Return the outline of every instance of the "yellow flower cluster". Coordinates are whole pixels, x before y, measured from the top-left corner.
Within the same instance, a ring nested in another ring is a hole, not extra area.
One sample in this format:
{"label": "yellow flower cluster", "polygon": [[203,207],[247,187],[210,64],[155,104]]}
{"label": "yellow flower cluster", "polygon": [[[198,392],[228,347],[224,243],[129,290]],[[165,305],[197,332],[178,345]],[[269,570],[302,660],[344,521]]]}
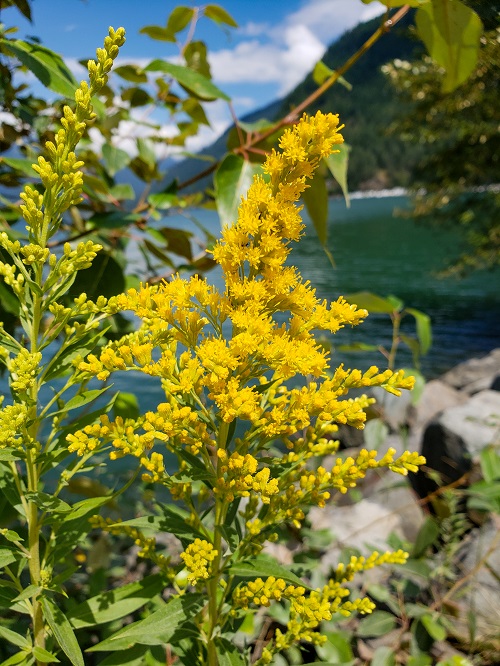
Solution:
{"label": "yellow flower cluster", "polygon": [[19,448],[27,447],[30,441],[26,428],[28,421],[28,407],[23,403],[17,403],[13,405],[8,405],[0,410],[0,448],[4,448],[8,447]]}
{"label": "yellow flower cluster", "polygon": [[11,387],[14,392],[24,394],[28,393],[30,389],[36,382],[36,378],[40,371],[40,365],[42,358],[41,352],[31,353],[25,348],[21,348],[17,356],[7,363],[11,378],[10,383]]}
{"label": "yellow flower cluster", "polygon": [[384,564],[404,564],[407,560],[410,554],[400,549],[394,552],[386,552],[380,555],[376,550],[367,558],[360,556],[351,556],[349,563],[345,565],[341,562],[337,567],[334,576],[335,582],[340,583],[348,582],[352,580],[355,574],[360,572],[365,571]]}
{"label": "yellow flower cluster", "polygon": [[217,485],[214,489],[215,493],[223,495],[229,501],[233,501],[237,496],[248,497],[252,493],[258,495],[264,504],[270,504],[270,497],[279,491],[279,479],[270,479],[270,470],[267,466],[257,472],[258,460],[250,454],[242,455],[234,451],[230,457],[224,449],[218,449],[217,454],[220,464],[218,471]]}
{"label": "yellow flower cluster", "polygon": [[[288,585],[283,579],[272,576],[264,580],[259,578],[244,585],[237,587],[233,594],[233,607],[247,609],[250,604],[258,606],[270,606],[271,602],[286,599],[290,601],[290,617],[285,634],[278,629],[275,636],[273,648],[267,650],[269,655],[287,648],[299,641],[306,641],[318,644],[324,642],[325,638],[317,630],[322,622],[331,620],[334,613],[338,612],[345,616],[349,616],[352,612],[357,611],[363,614],[371,613],[376,606],[367,597],[352,600],[345,600],[350,594],[350,590],[344,587],[337,581],[332,580],[322,588],[307,592],[303,586]],[[391,561],[387,553],[385,561]],[[397,558],[393,561],[400,561],[401,557]],[[260,663],[271,663],[265,660]]]}
{"label": "yellow flower cluster", "polygon": [[188,577],[189,582],[194,585],[199,581],[207,579],[211,574],[212,563],[219,553],[210,542],[197,538],[186,549],[180,556],[189,572]]}

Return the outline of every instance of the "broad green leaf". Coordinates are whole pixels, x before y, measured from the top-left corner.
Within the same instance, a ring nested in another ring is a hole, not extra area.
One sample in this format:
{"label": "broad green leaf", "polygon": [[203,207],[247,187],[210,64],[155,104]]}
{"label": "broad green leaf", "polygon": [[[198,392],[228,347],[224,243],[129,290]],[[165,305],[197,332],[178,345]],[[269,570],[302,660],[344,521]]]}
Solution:
{"label": "broad green leaf", "polygon": [[[205,43],[201,41],[196,40],[191,42],[190,42],[184,51],[184,57],[189,68],[197,72],[210,79],[211,77],[211,72],[207,57],[207,48]],[[191,113],[189,115],[194,119],[207,124],[208,122],[201,106],[200,107],[195,114]],[[190,97],[189,100],[185,100],[185,102],[197,102]],[[183,103],[183,109],[187,111],[186,107],[186,103]]]}
{"label": "broad green leaf", "polygon": [[165,580],[159,573],[147,577],[142,580],[100,594],[75,607],[67,616],[73,627],[77,629],[110,622],[132,613],[146,603],[165,588]]}
{"label": "broad green leaf", "polygon": [[[20,307],[19,301],[10,287],[2,283],[0,286],[0,302],[4,311],[8,312],[17,316],[19,315]],[[14,343],[8,338],[7,338],[0,333],[0,344],[12,351],[18,352],[18,349],[12,349]]]}
{"label": "broad green leaf", "polygon": [[32,22],[31,8],[29,4],[28,0],[10,0],[6,3],[4,3],[4,7],[14,5],[22,14],[25,18]]}
{"label": "broad green leaf", "polygon": [[0,159],[0,164],[4,163],[16,170],[21,172],[26,176],[32,178],[36,177],[36,174],[32,167],[34,160],[27,159],[23,158],[11,158],[2,156]]}
{"label": "broad green leaf", "polygon": [[480,460],[481,471],[485,481],[489,483],[500,480],[500,456],[498,451],[498,447],[492,446],[488,446],[481,451]]}
{"label": "broad green leaf", "polygon": [[370,292],[364,291],[351,294],[345,296],[346,301],[352,304],[356,304],[360,308],[367,309],[369,313],[383,313],[392,314],[394,310],[392,303],[387,299]]}
{"label": "broad green leaf", "polygon": [[60,413],[64,413],[84,406],[96,400],[101,395],[112,387],[107,386],[102,389],[94,389],[88,390],[76,395],[67,401],[64,407],[56,411],[49,414],[48,417],[52,417]]}
{"label": "broad green leaf", "polygon": [[[177,195],[172,193],[155,193],[148,196],[148,202],[154,207],[160,210],[167,210],[178,204],[179,199]],[[148,233],[152,233],[158,230],[147,228]]]}
{"label": "broad green leaf", "polygon": [[190,239],[192,235],[191,232],[180,229],[165,227],[157,230],[150,230],[156,238],[165,242],[169,252],[172,252],[191,261],[192,257],[192,251]]}
{"label": "broad green leaf", "polygon": [[433,60],[446,70],[443,86],[443,92],[448,93],[455,89],[469,77],[476,65],[479,53],[481,35],[483,28],[481,20],[475,12],[459,0],[433,0],[417,10],[416,23],[418,33]]}
{"label": "broad green leaf", "polygon": [[147,76],[140,67],[130,64],[117,67],[112,70],[114,74],[116,74],[125,80],[130,82],[137,83],[146,83],[148,79]]}
{"label": "broad green leaf", "polygon": [[137,419],[140,415],[140,410],[137,397],[134,393],[120,391],[117,396],[113,406],[113,413],[115,420],[118,415],[124,419],[129,418]]}
{"label": "broad green leaf", "polygon": [[421,353],[424,356],[432,345],[432,329],[430,316],[419,310],[412,308],[405,308],[405,312],[410,313],[415,319],[416,323],[417,335],[420,343]]}
{"label": "broad green leaf", "polygon": [[174,42],[176,41],[174,36],[166,30],[166,28],[161,26],[155,25],[147,25],[140,29],[139,32],[141,34],[145,34],[154,40],[170,42]]}
{"label": "broad green leaf", "polygon": [[186,523],[184,514],[169,507],[162,507],[164,514],[163,516],[151,515],[141,517],[121,522],[119,526],[125,526],[134,527],[143,530],[151,529],[156,532],[161,531],[171,533],[181,539],[186,539],[193,540],[196,538],[204,538],[204,535],[193,527]]}
{"label": "broad green leaf", "polygon": [[308,213],[314,226],[319,240],[323,247],[327,245],[328,231],[328,194],[324,176],[316,171],[313,179],[308,181],[309,187],[301,194]]}
{"label": "broad green leaf", "polygon": [[362,619],[359,623],[357,634],[362,637],[377,637],[388,633],[397,625],[394,617],[392,614],[385,611],[375,611],[375,612]]}
{"label": "broad green leaf", "polygon": [[74,97],[75,91],[78,87],[78,83],[60,56],[52,51],[38,44],[30,43],[20,40],[10,40],[0,39],[0,43],[11,53],[21,61],[41,82],[45,86],[56,93],[71,99]]}
{"label": "broad green leaf", "polygon": [[245,196],[249,188],[253,181],[254,176],[262,172],[261,166],[247,161],[239,156],[233,154],[229,154],[223,159],[216,172],[214,177],[215,189],[215,198],[220,221],[222,227],[233,224],[237,218],[237,212],[243,196]]}
{"label": "broad green leaf", "polygon": [[137,147],[139,152],[139,156],[149,167],[154,168],[156,164],[157,160],[153,142],[151,140],[143,138],[139,138],[137,141]]}
{"label": "broad green leaf", "polygon": [[113,500],[111,495],[110,497],[95,497],[83,500],[74,504],[70,513],[65,518],[65,523],[75,520],[87,515],[92,512],[94,512],[101,506]]}
{"label": "broad green leaf", "polygon": [[[315,66],[313,70],[312,75],[313,79],[318,86],[320,86],[336,72],[329,67],[322,61],[318,61]],[[352,86],[342,75],[335,81],[342,85],[348,90],[352,90]]]}
{"label": "broad green leaf", "polygon": [[71,506],[59,498],[47,493],[40,491],[35,492],[26,492],[25,496],[28,501],[36,504],[39,509],[52,513],[67,513],[71,512],[72,508]]}
{"label": "broad green leaf", "polygon": [[124,651],[118,651],[109,655],[103,660],[99,662],[99,666],[145,666],[145,653],[149,650],[149,646],[139,645],[135,645],[135,646]]}
{"label": "broad green leaf", "polygon": [[222,99],[230,101],[228,96],[212,83],[212,81],[201,74],[188,68],[158,59],[151,62],[145,69],[145,71],[158,71],[169,75],[175,79],[181,85],[198,98],[209,101],[216,99]]}
{"label": "broad green leaf", "polygon": [[395,656],[394,649],[390,647],[386,646],[380,646],[376,648],[371,661],[371,666],[394,666],[395,662]]}
{"label": "broad green leaf", "polygon": [[18,533],[13,530],[8,529],[0,535],[2,536],[2,537],[11,542],[19,541],[21,542],[24,540]]}
{"label": "broad green leaf", "polygon": [[225,638],[216,638],[215,640],[218,662],[218,666],[246,666],[248,662],[241,649]]}
{"label": "broad green leaf", "polygon": [[183,624],[199,613],[205,602],[205,597],[200,594],[189,593],[188,595],[174,598],[145,619],[130,624],[105,640],[89,649],[88,652],[101,651],[114,651],[116,644],[132,646],[138,643],[145,645],[160,645],[170,642],[175,633],[182,630]]}
{"label": "broad green leaf", "polygon": [[135,193],[133,188],[130,184],[126,183],[115,184],[109,191],[109,195],[119,201],[126,200],[131,200],[135,199]]}
{"label": "broad green leaf", "polygon": [[231,27],[238,27],[238,25],[229,13],[219,5],[212,4],[205,6],[204,12],[205,16],[210,19],[219,24],[223,24],[227,25]]}
{"label": "broad green leaf", "polygon": [[14,655],[1,663],[0,666],[12,666],[16,665],[23,666],[30,666],[34,663],[33,659],[29,658],[27,653],[23,650],[22,652],[19,652]]}
{"label": "broad green leaf", "polygon": [[0,548],[0,569],[4,568],[4,567],[9,565],[16,561],[16,557],[14,553],[9,549],[5,548]]}
{"label": "broad green leaf", "polygon": [[99,213],[91,217],[89,221],[92,225],[98,228],[112,229],[125,227],[140,221],[144,218],[141,215],[132,213],[116,212],[111,212],[109,213]]}
{"label": "broad green leaf", "polygon": [[19,455],[16,455],[15,450],[16,449],[3,449],[5,450],[0,450],[0,461],[12,462],[20,459]]}
{"label": "broad green leaf", "polygon": [[172,11],[168,19],[166,29],[168,33],[172,35],[172,36],[186,28],[194,16],[194,9],[186,6],[177,6]]}
{"label": "broad green leaf", "polygon": [[308,585],[296,575],[285,567],[280,565],[275,559],[261,555],[249,560],[244,560],[233,564],[229,569],[229,574],[245,578],[266,578],[272,576],[282,578],[286,581],[295,585],[301,586],[309,589]]}
{"label": "broad green leaf", "polygon": [[318,656],[322,658],[325,662],[314,662],[317,666],[321,663],[328,663],[332,665],[346,664],[350,664],[354,657],[351,645],[352,636],[344,631],[322,632],[326,637],[326,642],[316,648]]}
{"label": "broad green leaf", "polygon": [[108,172],[112,177],[119,171],[127,166],[131,160],[130,154],[121,149],[116,147],[109,143],[105,143],[102,148],[102,153],[106,168]]}
{"label": "broad green leaf", "polygon": [[423,615],[420,619],[430,637],[437,641],[441,641],[445,639],[447,634],[446,629],[436,620],[434,618],[432,614],[428,613],[428,614]]}
{"label": "broad green leaf", "polygon": [[60,660],[54,655],[43,648],[39,647],[34,647],[32,653],[35,658],[40,662],[45,663],[60,663]]}
{"label": "broad green leaf", "polygon": [[42,597],[41,602],[44,617],[60,647],[67,656],[73,666],[85,666],[82,653],[75,635],[69,621],[61,610],[52,600],[47,597]]}
{"label": "broad green leaf", "polygon": [[21,648],[31,648],[31,643],[26,637],[19,634],[7,628],[0,625],[0,638],[2,638],[14,645]]}
{"label": "broad green leaf", "polygon": [[411,558],[418,558],[425,554],[425,553],[429,547],[436,543],[439,538],[440,534],[439,526],[435,519],[429,516],[425,520],[418,533],[411,552]]}
{"label": "broad green leaf", "polygon": [[337,146],[338,152],[333,153],[328,156],[325,161],[333,177],[341,187],[347,207],[350,208],[350,200],[347,181],[349,153],[351,148],[348,144],[344,143]]}

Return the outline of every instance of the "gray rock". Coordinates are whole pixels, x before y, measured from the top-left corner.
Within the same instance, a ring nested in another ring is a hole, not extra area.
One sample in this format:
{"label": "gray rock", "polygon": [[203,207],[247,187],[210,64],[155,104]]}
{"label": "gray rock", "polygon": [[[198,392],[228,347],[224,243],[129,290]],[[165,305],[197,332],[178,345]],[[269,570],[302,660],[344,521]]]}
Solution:
{"label": "gray rock", "polygon": [[456,366],[441,377],[442,381],[457,389],[462,390],[471,395],[480,391],[491,388],[494,383],[496,378],[500,375],[500,348],[494,350],[484,357],[469,360]]}
{"label": "gray rock", "polygon": [[[500,393],[493,391],[483,391],[471,397],[466,403],[445,410],[425,428],[422,440],[421,453],[426,457],[427,467],[437,471],[441,475],[442,483],[447,484],[457,480],[470,470],[473,464],[478,462],[480,452],[487,445],[495,442],[498,437],[500,422]],[[412,477],[412,485],[422,498],[437,488],[436,484],[428,478],[425,473],[420,472]]]}

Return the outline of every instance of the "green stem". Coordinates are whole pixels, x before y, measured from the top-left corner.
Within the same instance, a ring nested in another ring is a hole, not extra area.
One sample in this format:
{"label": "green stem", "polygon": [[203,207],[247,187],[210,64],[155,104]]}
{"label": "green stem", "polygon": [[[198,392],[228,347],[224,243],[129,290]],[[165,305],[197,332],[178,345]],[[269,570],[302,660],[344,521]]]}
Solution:
{"label": "green stem", "polygon": [[[213,574],[207,585],[209,600],[208,606],[209,620],[209,628],[207,638],[208,666],[218,666],[218,660],[214,640],[217,629],[219,625],[219,606],[217,600],[219,586],[219,582],[221,577],[222,547],[222,529],[227,511],[227,503],[223,496],[216,495],[215,504],[214,540],[213,544],[217,554],[212,564],[212,570]],[[219,430],[217,448],[224,450],[227,444],[227,439],[229,431],[229,424],[221,423]],[[218,457],[214,462],[217,478],[220,473],[220,461]]]}
{"label": "green stem", "polygon": [[391,316],[393,324],[393,328],[392,343],[390,352],[388,358],[388,367],[390,370],[394,370],[395,364],[395,360],[398,346],[400,341],[399,336],[400,327],[401,321],[401,317],[399,312],[395,311]]}

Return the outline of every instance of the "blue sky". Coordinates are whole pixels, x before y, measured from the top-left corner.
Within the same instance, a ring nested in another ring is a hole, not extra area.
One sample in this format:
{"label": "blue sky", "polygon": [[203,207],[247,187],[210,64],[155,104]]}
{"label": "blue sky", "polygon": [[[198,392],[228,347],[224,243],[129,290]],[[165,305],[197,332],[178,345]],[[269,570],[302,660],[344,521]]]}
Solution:
{"label": "blue sky", "polygon": [[[346,30],[380,12],[384,8],[377,2],[367,5],[358,0],[229,0],[219,2],[235,19],[240,27],[221,29],[205,18],[197,24],[196,37],[207,43],[214,82],[231,97],[238,116],[265,105],[288,92],[307,74],[321,57],[326,47]],[[131,62],[146,64],[152,58],[175,59],[179,51],[174,44],[152,40],[138,31],[141,27],[149,24],[164,25],[171,10],[179,3],[167,0],[64,0],[33,0],[33,25],[22,19],[16,10],[2,10],[1,22],[20,26],[19,37],[31,34],[39,37],[44,45],[62,54],[79,79],[85,75],[84,69],[79,69],[78,60],[93,56],[96,46],[100,46],[109,25],[125,27],[127,34],[127,41],[120,53],[120,64]],[[230,112],[225,103],[217,102],[205,106],[212,125],[212,132],[205,132],[189,146],[193,151],[210,140],[230,123]],[[197,4],[184,0],[183,4],[191,6]]]}

